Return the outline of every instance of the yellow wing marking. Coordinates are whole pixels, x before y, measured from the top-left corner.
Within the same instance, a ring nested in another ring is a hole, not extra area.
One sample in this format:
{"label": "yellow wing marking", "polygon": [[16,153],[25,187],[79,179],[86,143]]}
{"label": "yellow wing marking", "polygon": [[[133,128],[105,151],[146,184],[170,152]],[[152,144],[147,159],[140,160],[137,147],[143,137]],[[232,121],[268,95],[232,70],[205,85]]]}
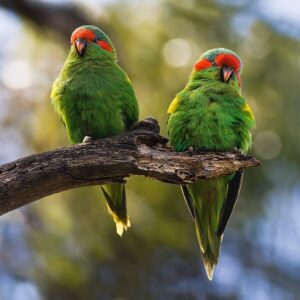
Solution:
{"label": "yellow wing marking", "polygon": [[129,83],[132,84],[130,78],[129,79],[128,75],[126,75],[126,78]]}
{"label": "yellow wing marking", "polygon": [[179,105],[179,98],[176,96],[169,106],[168,111],[167,109],[167,114],[171,114],[175,112],[176,112],[177,109]]}
{"label": "yellow wing marking", "polygon": [[249,105],[247,104],[249,103],[245,103],[245,104],[242,109],[243,111],[248,112],[251,118],[251,119],[255,120],[254,114],[253,113]]}

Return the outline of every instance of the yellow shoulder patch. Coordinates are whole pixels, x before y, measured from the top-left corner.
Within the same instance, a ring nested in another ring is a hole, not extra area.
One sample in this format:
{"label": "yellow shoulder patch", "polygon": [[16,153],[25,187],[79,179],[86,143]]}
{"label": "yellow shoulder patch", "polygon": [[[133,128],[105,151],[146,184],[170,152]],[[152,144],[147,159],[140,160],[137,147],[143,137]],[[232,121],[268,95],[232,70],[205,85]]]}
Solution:
{"label": "yellow shoulder patch", "polygon": [[247,104],[249,103],[245,103],[245,104],[242,108],[242,110],[249,113],[251,118],[251,119],[255,120],[254,114],[253,113],[249,105]]}
{"label": "yellow shoulder patch", "polygon": [[176,112],[177,109],[179,105],[179,98],[176,96],[173,100],[169,106],[168,111],[167,109],[167,114],[171,114],[175,112]]}
{"label": "yellow shoulder patch", "polygon": [[131,81],[129,77],[128,76],[127,74],[126,77],[127,81],[131,84]]}

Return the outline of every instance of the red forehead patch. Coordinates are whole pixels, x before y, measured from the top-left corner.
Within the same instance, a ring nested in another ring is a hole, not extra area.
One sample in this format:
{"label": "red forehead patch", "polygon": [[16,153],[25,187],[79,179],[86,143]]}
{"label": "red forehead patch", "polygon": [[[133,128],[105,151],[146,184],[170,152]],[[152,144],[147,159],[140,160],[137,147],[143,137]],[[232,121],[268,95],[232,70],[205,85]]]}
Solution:
{"label": "red forehead patch", "polygon": [[94,32],[90,30],[86,29],[79,29],[72,33],[71,39],[71,43],[72,43],[77,39],[81,38],[87,40],[85,41],[90,41],[94,40],[96,36]]}
{"label": "red forehead patch", "polygon": [[241,65],[239,59],[235,56],[231,54],[220,54],[216,57],[215,61],[217,66],[226,66],[231,67],[233,68],[235,72],[239,71]]}
{"label": "red forehead patch", "polygon": [[198,70],[203,70],[207,68],[212,66],[212,64],[209,60],[205,58],[206,59],[199,60],[201,61],[196,62],[194,66],[195,70],[200,71]]}

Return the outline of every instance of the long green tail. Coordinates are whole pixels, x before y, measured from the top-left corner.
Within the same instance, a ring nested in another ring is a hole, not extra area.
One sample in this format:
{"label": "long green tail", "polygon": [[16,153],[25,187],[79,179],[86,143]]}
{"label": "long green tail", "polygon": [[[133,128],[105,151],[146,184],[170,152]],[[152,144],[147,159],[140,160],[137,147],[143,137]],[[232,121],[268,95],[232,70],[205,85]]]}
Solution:
{"label": "long green tail", "polygon": [[[206,272],[209,279],[212,280],[214,269],[218,262],[219,255],[223,236],[218,234],[218,229],[225,200],[226,200],[228,182],[229,178],[227,176],[214,179],[204,180],[188,185],[187,188],[193,208],[190,208],[194,214],[194,218],[197,236]],[[186,193],[184,193],[187,203],[188,201]]]}
{"label": "long green tail", "polygon": [[116,224],[116,230],[119,235],[122,236],[124,230],[127,230],[131,224],[127,214],[126,199],[125,185],[117,183],[118,184],[112,184],[101,186],[103,193],[107,203],[109,213],[112,215],[113,219]]}

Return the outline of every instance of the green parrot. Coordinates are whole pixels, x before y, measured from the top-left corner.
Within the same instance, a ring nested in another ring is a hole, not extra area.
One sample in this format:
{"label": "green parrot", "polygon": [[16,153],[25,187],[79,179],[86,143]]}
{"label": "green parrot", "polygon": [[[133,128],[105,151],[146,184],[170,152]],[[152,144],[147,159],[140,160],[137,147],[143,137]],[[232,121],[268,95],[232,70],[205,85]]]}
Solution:
{"label": "green parrot", "polygon": [[[168,130],[170,142],[174,149],[179,152],[187,150],[191,148],[196,151],[227,151],[238,149],[244,154],[251,148],[251,129],[254,125],[255,121],[252,111],[246,101],[241,95],[241,83],[240,76],[242,65],[241,60],[237,54],[227,49],[217,48],[203,53],[195,64],[187,85],[176,96],[168,108]],[[201,180],[195,183],[182,186],[183,195],[195,223],[196,232],[205,268],[208,278],[212,280],[214,269],[217,263],[224,231],[238,197],[242,179],[243,171],[239,171],[233,174],[213,179]]]}
{"label": "green parrot", "polygon": [[[86,136],[91,137],[93,139],[99,139],[119,134],[123,132],[137,122],[138,118],[138,105],[132,85],[126,73],[117,65],[117,53],[110,39],[105,33],[95,26],[91,25],[84,25],[74,30],[71,36],[71,48],[65,63],[58,77],[54,83],[51,95],[52,103],[56,112],[58,113],[65,127],[71,144],[81,143]],[[116,224],[117,232],[121,237],[123,230],[131,226],[127,213],[125,188],[124,184],[110,184],[101,187],[107,203],[108,209]]]}

